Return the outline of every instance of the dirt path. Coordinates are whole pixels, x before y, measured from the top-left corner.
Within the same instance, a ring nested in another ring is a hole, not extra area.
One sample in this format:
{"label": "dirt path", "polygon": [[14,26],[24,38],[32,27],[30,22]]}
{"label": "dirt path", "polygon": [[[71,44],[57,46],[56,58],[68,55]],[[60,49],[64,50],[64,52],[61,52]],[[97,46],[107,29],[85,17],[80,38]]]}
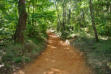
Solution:
{"label": "dirt path", "polygon": [[64,41],[60,40],[60,38],[55,35],[51,33],[49,35],[48,45],[46,49],[38,59],[31,63],[26,66],[25,67],[23,70],[19,71],[19,73],[17,74],[92,74],[91,72],[91,68],[90,70],[89,68],[85,63],[84,57],[82,56],[80,52],[78,52],[73,48],[65,43]]}

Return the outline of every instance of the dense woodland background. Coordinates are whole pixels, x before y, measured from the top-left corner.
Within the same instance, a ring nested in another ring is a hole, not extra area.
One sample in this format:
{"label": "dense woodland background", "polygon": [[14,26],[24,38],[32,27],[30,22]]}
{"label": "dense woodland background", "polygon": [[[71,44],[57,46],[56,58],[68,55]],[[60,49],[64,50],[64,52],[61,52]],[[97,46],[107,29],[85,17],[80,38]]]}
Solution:
{"label": "dense woodland background", "polygon": [[71,45],[78,47],[81,51],[86,53],[86,57],[88,58],[88,62],[94,69],[97,73],[98,74],[110,74],[111,68],[111,17],[111,0],[0,0],[0,62],[1,66],[4,65],[1,69],[0,67],[0,73],[6,74],[10,74],[11,72],[15,71],[16,67],[22,65],[27,62],[30,62],[34,56],[35,56],[39,55],[42,50],[46,47],[48,37],[46,32],[50,29],[53,29],[55,33],[56,33],[64,40],[69,39],[67,40],[71,41]]}

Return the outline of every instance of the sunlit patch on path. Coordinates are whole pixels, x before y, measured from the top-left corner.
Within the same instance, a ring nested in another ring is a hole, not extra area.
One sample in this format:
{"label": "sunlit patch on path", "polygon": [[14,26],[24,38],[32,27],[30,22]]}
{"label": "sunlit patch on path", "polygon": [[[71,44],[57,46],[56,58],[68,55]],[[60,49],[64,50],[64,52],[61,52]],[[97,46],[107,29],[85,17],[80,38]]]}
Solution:
{"label": "sunlit patch on path", "polygon": [[85,62],[83,54],[82,56],[81,53],[75,50],[70,46],[68,41],[64,41],[60,40],[60,38],[56,36],[56,35],[52,33],[48,33],[49,36],[48,43],[46,50],[33,62],[25,66],[23,70],[17,71],[19,72],[15,74],[93,74],[91,69],[87,66]]}

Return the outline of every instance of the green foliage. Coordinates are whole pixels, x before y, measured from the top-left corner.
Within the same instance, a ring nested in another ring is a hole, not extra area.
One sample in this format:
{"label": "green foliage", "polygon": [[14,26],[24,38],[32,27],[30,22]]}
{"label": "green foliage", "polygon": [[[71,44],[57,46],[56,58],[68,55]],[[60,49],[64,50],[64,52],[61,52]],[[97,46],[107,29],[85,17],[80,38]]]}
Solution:
{"label": "green foliage", "polygon": [[[5,53],[0,55],[2,56],[2,59],[1,63],[5,64],[4,65],[4,68],[3,66],[2,71],[1,70],[0,68],[0,72],[1,72],[4,71],[9,74],[10,72],[12,74],[13,70],[13,67],[15,70],[17,65],[19,68],[22,64],[30,62],[33,58],[39,56],[41,52],[45,49],[46,45],[46,42],[43,40],[38,40],[40,39],[36,40],[38,39],[33,40],[35,39],[29,39],[26,43],[25,41],[25,45],[18,44],[14,44],[12,43],[6,47],[5,47],[3,52]],[[6,69],[8,71],[5,71]]]}
{"label": "green foliage", "polygon": [[[82,46],[80,47],[87,47],[93,50],[88,50],[82,49],[85,51],[91,51],[90,55],[98,58],[96,59],[100,59],[100,57],[100,56],[105,55],[102,59],[107,58],[106,56],[110,54],[110,42],[106,41],[102,40],[101,39],[99,43],[92,42],[95,40],[89,38],[87,39],[84,38],[87,37],[93,37],[92,20],[91,22],[90,10],[89,5],[90,7],[89,0],[45,0],[26,0],[26,10],[28,14],[28,18],[26,24],[27,22],[26,28],[24,33],[25,39],[25,43],[28,43],[23,46],[24,45],[14,45],[13,42],[13,36],[15,32],[16,28],[16,26],[18,23],[18,0],[0,0],[0,46],[1,44],[4,48],[5,46],[8,48],[5,48],[5,54],[0,54],[3,55],[2,61],[6,64],[6,65],[9,69],[11,67],[13,63],[18,63],[29,62],[31,59],[31,55],[33,55],[33,56],[38,54],[42,51],[41,48],[43,48],[45,42],[48,36],[47,35],[46,31],[50,28],[57,29],[63,39],[71,38],[73,34],[78,33],[80,37],[81,36],[84,37],[77,40],[78,44]],[[94,14],[94,19],[98,34],[101,36],[106,36],[110,37],[111,35],[111,11],[111,4],[110,0],[94,0],[92,1]],[[97,51],[99,54],[96,53]],[[81,44],[78,43],[81,42]],[[0,48],[2,48],[1,45]],[[98,55],[99,55],[99,57],[97,57]],[[80,40],[82,39],[83,41]],[[89,45],[84,45],[87,44]]]}
{"label": "green foliage", "polygon": [[111,40],[102,40],[102,38],[99,42],[95,42],[93,38],[79,37],[75,40],[74,41],[72,44],[74,44],[72,45],[80,49],[80,51],[84,52],[86,55],[88,64],[92,66],[91,67],[97,72],[94,74],[110,74],[110,70],[108,69],[107,62],[108,64],[111,60],[110,58],[111,56],[111,52],[110,47],[111,49],[110,43],[111,45]]}
{"label": "green foliage", "polygon": [[[55,0],[56,2],[56,8],[57,6],[56,10],[57,14],[56,16],[58,16],[59,13],[59,18],[57,18],[57,20],[60,19],[60,22],[58,23],[63,23],[63,19],[65,17],[65,26],[67,27],[68,23],[67,25],[67,21],[69,21],[69,9],[71,10],[70,23],[72,26],[73,24],[74,32],[78,32],[83,31],[85,30],[81,30],[87,28],[91,31],[88,33],[92,34],[93,30],[93,29],[90,28],[92,23],[91,20],[89,7],[90,3],[89,5],[89,0],[69,0],[71,1],[66,0],[65,3],[65,9],[63,12],[63,6],[62,5],[64,0]],[[111,36],[111,21],[109,20],[111,20],[110,16],[111,16],[110,12],[111,14],[111,9],[110,5],[111,5],[109,0],[105,1],[92,0],[94,1],[92,1],[93,5],[94,17],[96,19],[94,19],[96,26],[98,34],[104,36]],[[64,11],[65,13],[65,14],[63,17],[63,13]],[[57,9],[58,7],[58,11]],[[67,16],[66,18],[65,16],[66,16]],[[60,27],[62,27],[61,25]],[[62,33],[62,30],[61,31]]]}
{"label": "green foliage", "polygon": [[[26,36],[28,36],[28,38],[42,40],[47,38],[47,34],[46,33],[48,26],[52,25],[53,21],[54,23],[55,15],[55,11],[54,10],[50,10],[50,6],[52,6],[52,2],[50,2],[47,0],[43,1],[45,0],[39,0],[35,1],[29,1],[28,0],[27,5],[29,11],[27,12],[31,14],[27,15],[29,16],[28,19],[28,24],[26,30]],[[31,6],[32,4],[32,8]]]}
{"label": "green foliage", "polygon": [[[6,55],[3,56],[2,61],[5,62],[9,61],[10,62],[16,62],[18,58],[20,62],[21,62],[23,61],[19,58],[22,58],[23,51],[23,47],[22,46],[17,44],[18,45],[11,45],[9,48],[8,46],[5,52]],[[12,53],[12,51],[13,51],[13,52]],[[21,60],[22,61],[20,61],[20,60]]]}
{"label": "green foliage", "polygon": [[97,28],[99,34],[105,36],[111,36],[111,30],[110,32],[111,28],[109,24],[109,26],[107,25],[101,24],[103,25],[98,25]]}

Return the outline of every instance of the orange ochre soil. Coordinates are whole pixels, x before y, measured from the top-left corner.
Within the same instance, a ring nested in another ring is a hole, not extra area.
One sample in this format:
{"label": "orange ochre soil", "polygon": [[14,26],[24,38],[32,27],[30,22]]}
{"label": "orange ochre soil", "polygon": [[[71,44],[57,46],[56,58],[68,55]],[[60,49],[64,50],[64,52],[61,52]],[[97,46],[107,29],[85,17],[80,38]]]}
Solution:
{"label": "orange ochre soil", "polygon": [[62,40],[54,34],[52,33],[48,33],[49,36],[48,43],[46,50],[34,61],[28,64],[21,70],[20,70],[16,73],[13,74],[93,74],[92,69],[89,67],[88,66],[86,63],[85,59],[83,55],[80,54],[82,53],[78,51],[74,48],[69,45],[64,41]]}

